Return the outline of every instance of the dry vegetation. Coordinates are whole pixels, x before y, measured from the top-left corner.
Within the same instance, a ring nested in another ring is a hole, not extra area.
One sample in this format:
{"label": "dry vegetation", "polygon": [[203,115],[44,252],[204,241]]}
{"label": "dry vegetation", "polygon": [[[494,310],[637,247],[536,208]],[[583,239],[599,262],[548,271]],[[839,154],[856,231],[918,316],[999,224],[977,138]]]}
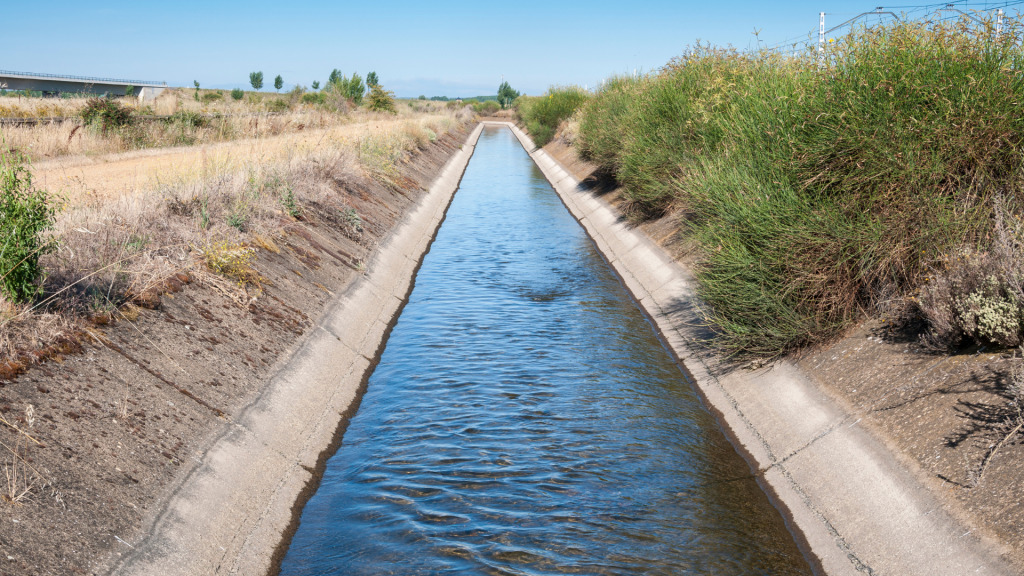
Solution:
{"label": "dry vegetation", "polygon": [[[3,148],[21,150],[35,162],[70,155],[99,155],[170,146],[188,146],[251,138],[262,138],[313,129],[324,129],[390,116],[356,109],[346,101],[304,102],[301,93],[290,93],[279,96],[249,94],[238,102],[225,93],[214,101],[205,98],[218,92],[206,92],[196,101],[192,91],[171,88],[150,104],[143,104],[133,98],[123,98],[113,101],[131,112],[133,119],[128,125],[106,130],[101,124],[84,125],[80,117],[88,101],[84,98],[63,99],[45,98],[0,98],[0,118],[66,118],[62,121],[36,125],[9,125],[2,128]],[[443,102],[418,102],[396,106],[398,118],[412,118],[422,114],[442,113],[448,109]]]}
{"label": "dry vegetation", "polygon": [[[398,118],[355,110],[341,113],[298,103],[287,112],[272,116],[255,101],[199,103],[175,93],[156,101],[157,113],[183,111],[222,115],[219,126],[198,127],[190,133],[196,142],[215,142],[244,135],[246,140],[220,154],[196,150],[200,168],[161,173],[154,185],[115,195],[97,193],[86,181],[60,190],[63,210],[58,214],[52,232],[58,248],[40,259],[45,278],[41,295],[24,303],[0,294],[0,379],[13,377],[33,363],[75,347],[90,328],[132,314],[135,307],[149,307],[170,283],[199,280],[241,302],[260,290],[260,274],[248,265],[255,250],[276,250],[275,238],[286,228],[300,224],[307,210],[347,225],[352,234],[359,234],[360,217],[337,190],[357,188],[372,178],[401,191],[403,183],[399,167],[413,151],[424,148],[440,136],[462,127],[473,115],[438,105],[401,106]],[[68,146],[69,123],[33,127],[1,128],[7,147],[17,147],[36,157],[60,154],[96,154],[126,150],[124,133],[79,129]],[[148,136],[160,143],[165,125]],[[27,102],[46,112],[45,103]]]}

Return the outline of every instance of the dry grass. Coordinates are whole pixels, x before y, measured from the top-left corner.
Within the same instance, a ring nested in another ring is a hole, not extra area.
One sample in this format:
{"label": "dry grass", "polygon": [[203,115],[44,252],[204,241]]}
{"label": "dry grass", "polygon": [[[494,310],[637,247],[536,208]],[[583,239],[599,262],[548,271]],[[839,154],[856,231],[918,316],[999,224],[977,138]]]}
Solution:
{"label": "dry grass", "polygon": [[175,276],[210,282],[217,289],[233,292],[241,304],[260,281],[250,260],[257,249],[274,251],[276,238],[285,227],[296,225],[291,211],[315,204],[319,209],[338,210],[340,222],[360,219],[339,190],[373,179],[394,184],[405,156],[466,123],[471,117],[466,112],[408,114],[395,120],[343,124],[267,139],[255,139],[224,148],[223,153],[191,151],[199,161],[184,168],[160,164],[163,157],[141,158],[162,167],[148,185],[115,192],[92,188],[88,181],[79,181],[80,189],[64,189],[66,205],[54,228],[61,247],[41,262],[47,274],[44,293],[33,305],[16,305],[0,297],[0,365],[0,378],[18,372],[35,358],[25,350],[39,350],[79,336],[88,325],[114,320],[117,310],[131,303],[147,307]]}
{"label": "dry grass", "polygon": [[[87,99],[21,98],[0,98],[0,117],[67,117],[67,121],[35,126],[0,126],[0,138],[5,148],[20,149],[35,162],[61,157],[80,155],[92,156],[171,146],[192,146],[243,139],[262,139],[283,134],[334,128],[348,124],[395,118],[390,115],[349,108],[346,103],[307,104],[296,94],[248,96],[240,101],[232,100],[227,92],[219,101],[195,101],[190,90],[170,89],[150,104],[143,104],[132,98],[122,98],[117,101],[143,118],[124,128],[104,133],[98,126],[83,126],[78,118]],[[446,110],[442,103],[429,102],[398,107],[398,118],[413,118],[426,114],[439,114]],[[146,116],[171,116],[171,120],[149,120]]]}

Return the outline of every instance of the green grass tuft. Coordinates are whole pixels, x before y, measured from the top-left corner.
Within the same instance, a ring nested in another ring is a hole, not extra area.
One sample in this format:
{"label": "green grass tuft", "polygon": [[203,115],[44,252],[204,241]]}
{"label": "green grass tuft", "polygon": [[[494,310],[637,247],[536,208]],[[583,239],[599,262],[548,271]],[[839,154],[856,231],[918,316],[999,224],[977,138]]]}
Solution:
{"label": "green grass tuft", "polygon": [[858,29],[829,47],[824,69],[813,52],[794,57],[701,47],[680,56],[652,77],[611,79],[582,107],[577,144],[582,154],[615,174],[636,212],[650,217],[675,208],[687,214],[684,232],[695,240],[703,254],[696,272],[709,321],[720,333],[717,343],[729,353],[773,356],[834,337],[868,312],[882,310],[906,298],[924,283],[931,266],[964,247],[986,250],[993,237],[993,202],[1000,201],[1018,217],[1024,204],[1024,117],[1019,110],[1024,97],[1024,54],[1020,46],[1020,22],[1010,20],[998,42],[990,25],[966,19],[958,22],[908,22]]}

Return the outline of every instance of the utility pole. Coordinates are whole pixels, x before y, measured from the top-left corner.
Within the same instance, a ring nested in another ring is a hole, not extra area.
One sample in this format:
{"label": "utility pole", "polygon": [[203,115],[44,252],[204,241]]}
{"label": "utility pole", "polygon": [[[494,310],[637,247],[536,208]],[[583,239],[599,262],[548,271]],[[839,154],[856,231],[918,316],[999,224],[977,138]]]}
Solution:
{"label": "utility pole", "polygon": [[997,40],[1001,35],[1003,26],[1003,21],[1004,13],[1001,8],[997,11],[996,30],[996,36]]}
{"label": "utility pole", "polygon": [[825,12],[820,12],[819,17],[818,55],[819,67],[820,68],[824,67],[824,61],[825,55],[824,51],[825,45]]}

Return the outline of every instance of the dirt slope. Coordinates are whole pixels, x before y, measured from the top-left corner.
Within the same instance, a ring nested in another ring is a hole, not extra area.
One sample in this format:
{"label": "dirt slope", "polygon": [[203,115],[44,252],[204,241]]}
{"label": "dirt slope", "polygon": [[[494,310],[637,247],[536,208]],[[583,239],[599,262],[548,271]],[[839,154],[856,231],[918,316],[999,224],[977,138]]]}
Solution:
{"label": "dirt slope", "polygon": [[[362,217],[362,232],[356,231],[335,212],[304,205],[302,219],[286,224],[285,232],[259,251],[254,266],[262,278],[262,289],[243,289],[203,271],[170,279],[160,300],[113,323],[97,325],[59,356],[0,386],[0,440],[7,450],[20,452],[31,470],[19,470],[18,480],[0,481],[11,500],[0,526],[0,575],[101,574],[112,557],[132,546],[139,528],[190,460],[202,451],[213,432],[230,423],[239,407],[247,404],[333,296],[364,270],[369,255],[415,202],[453,151],[458,149],[465,132],[455,132],[432,144],[402,168],[408,184],[399,190],[369,179],[333,184],[336,193],[345,196]],[[40,185],[74,169],[96,195],[120,192],[119,186],[142,186],[145,175],[193,169],[209,159],[210,150],[177,150],[164,154],[147,153],[75,166],[42,166]],[[250,142],[237,142],[215,147],[233,162],[248,158]],[[266,154],[284,153],[298,144],[287,136],[264,150]],[[306,134],[299,143],[315,143],[316,134]],[[352,126],[349,135],[353,137],[366,127]]]}

